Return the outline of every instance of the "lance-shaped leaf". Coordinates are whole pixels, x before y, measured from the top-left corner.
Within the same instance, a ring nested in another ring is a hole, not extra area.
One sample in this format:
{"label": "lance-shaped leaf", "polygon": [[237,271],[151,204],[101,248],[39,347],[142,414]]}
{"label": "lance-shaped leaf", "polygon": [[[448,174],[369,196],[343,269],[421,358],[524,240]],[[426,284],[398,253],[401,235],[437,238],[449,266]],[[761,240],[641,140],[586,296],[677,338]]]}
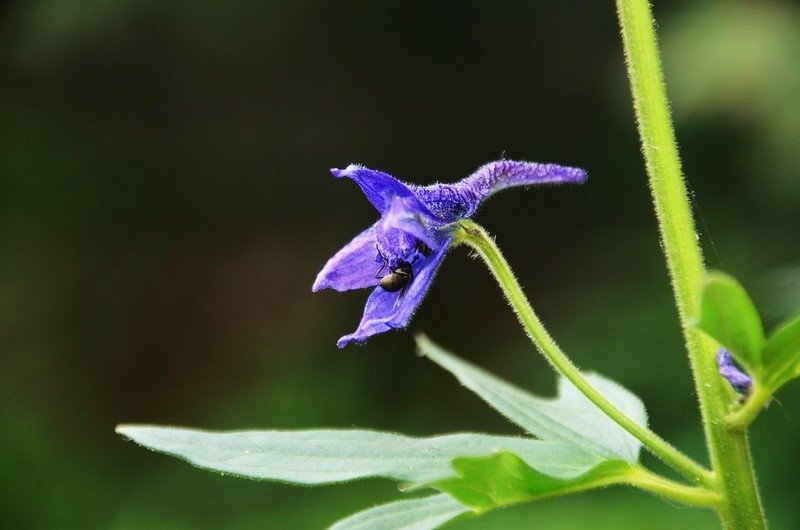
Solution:
{"label": "lance-shaped leaf", "polygon": [[[609,418],[564,378],[559,379],[558,397],[554,399],[539,398],[447,352],[423,335],[416,337],[419,352],[450,372],[466,387],[475,393],[501,414],[527,431],[543,440],[557,441],[576,445],[592,453],[608,459],[621,459],[632,463],[637,461],[641,444],[638,440]],[[637,397],[616,383],[597,374],[587,374],[586,378],[590,384],[627,415],[642,426],[647,426],[647,417],[643,404]]]}
{"label": "lance-shaped leaf", "polygon": [[445,493],[421,498],[402,500],[389,503],[370,508],[347,517],[333,524],[328,530],[428,530],[436,528],[445,523],[471,510]]}
{"label": "lance-shaped leaf", "polygon": [[311,485],[334,483],[369,477],[383,477],[416,484],[426,483],[452,476],[451,459],[464,456],[484,456],[503,451],[513,452],[541,473],[566,479],[581,475],[602,461],[599,457],[572,445],[518,437],[463,433],[426,438],[416,438],[374,431],[354,430],[256,431],[213,432],[170,427],[122,425],[117,428],[118,433],[150,449],[184,459],[198,467],[254,479],[280,481]]}
{"label": "lance-shaped leaf", "polygon": [[533,469],[515,455],[510,453],[500,453],[488,457],[456,459],[453,464],[458,476],[440,481],[434,485],[478,512],[482,512],[497,507],[531,501],[625,482],[628,474],[632,469],[631,465],[619,460],[606,461],[581,476],[570,479],[559,479],[542,474]]}
{"label": "lance-shaped leaf", "polygon": [[765,385],[772,389],[776,389],[791,379],[800,376],[800,315],[797,316],[777,328],[768,339],[763,351],[764,373]]}
{"label": "lance-shaped leaf", "polygon": [[735,359],[751,373],[756,372],[761,365],[761,356],[765,341],[761,320],[751,300],[742,286],[731,276],[718,272],[712,272],[707,275],[704,282],[701,305],[701,316],[696,326],[703,331],[732,353]]}

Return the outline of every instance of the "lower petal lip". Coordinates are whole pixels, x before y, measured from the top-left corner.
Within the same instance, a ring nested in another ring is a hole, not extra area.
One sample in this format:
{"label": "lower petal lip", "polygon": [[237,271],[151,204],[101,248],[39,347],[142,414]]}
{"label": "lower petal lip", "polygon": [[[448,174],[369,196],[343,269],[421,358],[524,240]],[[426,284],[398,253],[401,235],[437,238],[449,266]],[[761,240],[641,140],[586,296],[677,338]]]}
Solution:
{"label": "lower petal lip", "polygon": [[389,292],[380,287],[376,287],[370,295],[367,301],[362,319],[356,331],[339,339],[337,345],[341,348],[354,341],[362,342],[375,335],[394,329],[406,327],[426,294],[441,263],[449,249],[451,240],[449,239],[419,266],[414,268],[414,275],[407,286],[397,292]]}

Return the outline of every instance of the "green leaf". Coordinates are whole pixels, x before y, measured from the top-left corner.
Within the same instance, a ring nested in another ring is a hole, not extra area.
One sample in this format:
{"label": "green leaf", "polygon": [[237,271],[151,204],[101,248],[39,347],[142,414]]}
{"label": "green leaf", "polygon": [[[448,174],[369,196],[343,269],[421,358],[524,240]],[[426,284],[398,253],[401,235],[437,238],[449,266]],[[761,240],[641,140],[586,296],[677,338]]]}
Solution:
{"label": "green leaf", "polygon": [[627,475],[633,468],[628,464],[620,460],[606,461],[581,476],[566,480],[547,476],[531,468],[514,454],[508,453],[500,453],[488,457],[478,458],[458,458],[452,464],[459,477],[442,480],[433,485],[439,489],[451,495],[462,503],[480,512],[496,507],[525,502],[584,490],[624,482]]}
{"label": "green leaf", "polygon": [[364,510],[339,521],[332,525],[328,530],[426,530],[433,529],[471,510],[444,493],[427,497],[396,501]]}
{"label": "green leaf", "polygon": [[765,342],[761,320],[752,302],[743,287],[732,277],[719,272],[712,272],[707,275],[704,282],[701,305],[701,316],[696,326],[732,353],[735,359],[751,372],[755,372],[761,365],[761,355]]}
{"label": "green leaf", "polygon": [[776,389],[791,379],[800,376],[800,315],[798,315],[777,328],[769,338],[764,348],[763,355],[765,384],[772,389]]}
{"label": "green leaf", "polygon": [[426,438],[416,438],[372,431],[354,430],[254,431],[213,432],[171,427],[123,425],[117,428],[118,433],[150,449],[184,459],[198,467],[253,479],[281,481],[310,485],[332,483],[370,477],[382,477],[419,484],[454,476],[450,463],[453,458],[464,456],[485,456],[501,451],[511,451],[540,472],[562,478],[570,478],[584,473],[599,463],[600,458],[571,445],[525,438],[463,433]]}
{"label": "green leaf", "polygon": [[[604,458],[619,459],[633,463],[637,461],[641,444],[637,439],[620,427],[577,390],[568,380],[561,378],[558,385],[558,397],[554,399],[538,398],[447,352],[424,336],[417,336],[417,343],[420,353],[450,372],[466,387],[475,393],[501,414],[527,431],[543,440],[555,441],[573,444]],[[647,426],[647,417],[643,404],[637,397],[616,383],[597,374],[587,374],[586,378],[592,386],[640,425]]]}

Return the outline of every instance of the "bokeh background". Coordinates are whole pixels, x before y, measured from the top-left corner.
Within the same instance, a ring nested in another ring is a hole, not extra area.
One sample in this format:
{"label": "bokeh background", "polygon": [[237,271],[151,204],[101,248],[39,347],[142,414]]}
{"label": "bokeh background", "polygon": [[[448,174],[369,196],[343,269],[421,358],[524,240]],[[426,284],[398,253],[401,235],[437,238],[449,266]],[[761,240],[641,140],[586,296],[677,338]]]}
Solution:
{"label": "bokeh background", "polygon": [[[359,509],[401,496],[393,483],[375,480],[337,487],[301,488],[217,476],[124,442],[113,431],[118,422],[166,423],[220,429],[334,427],[374,428],[423,435],[462,430],[518,432],[431,363],[415,356],[411,333],[396,332],[339,352],[334,341],[358,324],[366,292],[311,294],[313,277],[330,255],[376,217],[353,183],[333,180],[327,168],[359,162],[412,182],[452,181],[499,157],[578,164],[591,174],[586,186],[509,192],[488,202],[477,217],[498,239],[546,324],[579,365],[613,377],[645,399],[654,428],[698,459],[706,461],[698,416],[639,151],[612,2],[346,1],[342,2],[278,1],[31,0],[3,4],[0,21],[0,440],[0,517],[7,528],[318,528]],[[708,265],[735,274],[750,291],[770,327],[800,308],[800,3],[786,0],[753,1],[656,1],[656,12],[681,150]],[[451,254],[412,325],[459,354],[541,394],[554,392],[554,376],[531,347],[482,265],[460,248]],[[456,528],[715,528],[711,513],[670,505],[636,490],[614,489],[499,511]],[[797,473],[800,468],[800,383],[784,389],[751,432],[766,509],[775,530],[800,528]]]}

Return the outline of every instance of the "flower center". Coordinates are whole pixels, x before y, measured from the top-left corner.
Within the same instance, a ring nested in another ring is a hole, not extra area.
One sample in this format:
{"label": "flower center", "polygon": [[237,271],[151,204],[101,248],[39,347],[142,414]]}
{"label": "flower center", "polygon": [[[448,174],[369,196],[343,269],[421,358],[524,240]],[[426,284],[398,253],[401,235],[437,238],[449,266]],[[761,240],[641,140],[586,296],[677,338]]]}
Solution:
{"label": "flower center", "polygon": [[[377,276],[380,277],[380,287],[389,292],[395,292],[407,286],[414,276],[414,268],[418,269],[421,265],[431,254],[432,250],[423,242],[403,232],[397,230],[398,234],[384,234],[384,237],[378,239],[376,246],[378,254],[376,261],[382,264]],[[387,267],[389,271],[388,275],[380,276],[381,271]],[[388,235],[396,237],[386,237]]]}

